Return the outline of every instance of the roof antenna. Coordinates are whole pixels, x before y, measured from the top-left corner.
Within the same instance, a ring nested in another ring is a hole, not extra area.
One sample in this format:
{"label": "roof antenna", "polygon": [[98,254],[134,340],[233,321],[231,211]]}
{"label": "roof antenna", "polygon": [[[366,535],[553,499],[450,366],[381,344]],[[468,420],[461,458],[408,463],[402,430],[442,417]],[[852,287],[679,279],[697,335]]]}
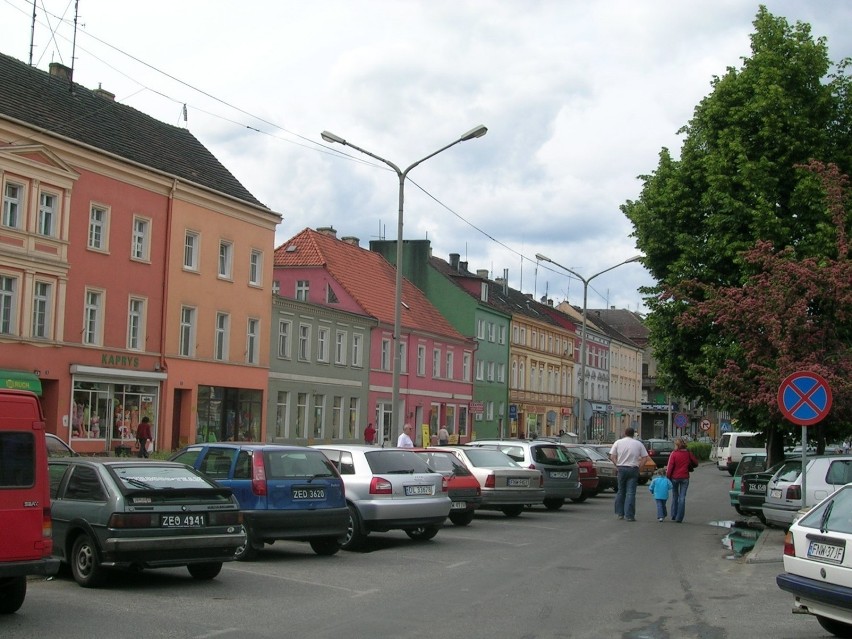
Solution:
{"label": "roof antenna", "polygon": [[34,33],[36,20],[36,4],[35,0],[31,3],[33,4],[32,22],[31,29],[31,37],[29,57],[29,65],[32,66],[33,62],[34,37]]}
{"label": "roof antenna", "polygon": [[74,33],[72,43],[71,70],[71,74],[69,86],[69,89],[72,94],[74,93],[73,83],[74,71],[74,67],[76,59],[76,41],[78,18],[78,14],[79,0],[75,0],[74,30]]}

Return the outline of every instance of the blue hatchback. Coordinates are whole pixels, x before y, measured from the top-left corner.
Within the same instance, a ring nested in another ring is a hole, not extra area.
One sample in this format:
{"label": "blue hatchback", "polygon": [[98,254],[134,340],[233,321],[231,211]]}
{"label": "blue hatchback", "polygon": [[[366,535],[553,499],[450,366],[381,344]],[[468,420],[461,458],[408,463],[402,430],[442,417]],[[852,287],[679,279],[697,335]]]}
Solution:
{"label": "blue hatchback", "polygon": [[339,551],[341,538],[347,533],[349,518],[343,481],[335,467],[320,450],[307,447],[253,443],[216,442],[190,445],[174,454],[170,459],[193,467],[221,485],[230,488],[239,502],[247,535],[247,544],[237,550],[236,559],[251,559],[265,544],[280,540],[308,541],[316,554],[331,555]]}

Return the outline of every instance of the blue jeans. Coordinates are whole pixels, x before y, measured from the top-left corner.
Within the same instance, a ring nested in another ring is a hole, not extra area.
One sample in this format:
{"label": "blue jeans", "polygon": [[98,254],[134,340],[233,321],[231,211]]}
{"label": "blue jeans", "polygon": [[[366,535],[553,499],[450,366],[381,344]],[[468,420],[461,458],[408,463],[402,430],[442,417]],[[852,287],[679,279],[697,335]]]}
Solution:
{"label": "blue jeans", "polygon": [[674,521],[682,522],[685,514],[685,508],[686,498],[689,482],[689,478],[685,479],[672,479],[673,488],[672,495],[671,518]]}
{"label": "blue jeans", "polygon": [[630,520],[635,519],[635,510],[636,492],[639,475],[639,468],[634,466],[618,466],[617,473],[618,491],[615,498],[615,514]]}
{"label": "blue jeans", "polygon": [[663,519],[667,517],[666,499],[656,499],[657,515],[657,519]]}

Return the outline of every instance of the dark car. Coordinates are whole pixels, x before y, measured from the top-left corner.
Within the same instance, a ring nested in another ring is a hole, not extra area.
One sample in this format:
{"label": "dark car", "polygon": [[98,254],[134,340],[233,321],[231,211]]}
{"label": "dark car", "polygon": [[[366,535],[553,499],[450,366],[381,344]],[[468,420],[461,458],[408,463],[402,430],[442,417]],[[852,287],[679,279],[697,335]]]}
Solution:
{"label": "dark car", "polygon": [[564,447],[567,452],[577,463],[581,487],[581,494],[577,497],[572,498],[572,501],[579,503],[584,501],[589,497],[597,495],[601,490],[595,462],[586,451],[578,447]]}
{"label": "dark car", "polygon": [[763,471],[749,472],[742,475],[740,482],[740,491],[737,511],[743,515],[756,515],[764,524],[766,523],[762,508],[765,498],[769,481],[780,468],[784,465],[785,461],[782,461]]}
{"label": "dark car", "polygon": [[48,459],[54,555],[70,566],[73,577],[82,587],[96,587],[105,581],[108,568],[132,567],[136,569],[186,566],[193,578],[207,580],[218,576],[223,562],[233,560],[236,549],[246,542],[238,503],[229,489],[217,485],[193,469],[179,463],[146,459],[110,458],[80,456]]}
{"label": "dark car", "polygon": [[734,474],[733,474],[729,491],[729,498],[731,504],[739,514],[747,514],[740,508],[739,499],[741,492],[741,484],[743,476],[747,474],[763,472],[766,468],[767,456],[765,453],[753,453],[744,455],[738,464]]}
{"label": "dark car", "polygon": [[652,459],[658,468],[666,467],[671,454],[675,448],[673,441],[662,439],[650,439],[643,441],[651,459]]}
{"label": "dark car", "polygon": [[448,486],[448,495],[452,503],[448,517],[452,523],[458,526],[465,526],[471,523],[476,509],[482,504],[482,492],[479,482],[470,470],[451,451],[432,449],[422,449],[414,448],[413,451],[423,457],[431,469],[447,478]]}
{"label": "dark car", "polygon": [[340,539],[348,532],[349,512],[346,504],[344,483],[337,469],[322,452],[309,447],[256,443],[222,442],[190,445],[172,456],[172,460],[188,464],[219,484],[232,490],[240,505],[248,542],[237,551],[237,560],[251,559],[266,544],[279,540],[307,541],[316,554],[332,555],[340,549]]}

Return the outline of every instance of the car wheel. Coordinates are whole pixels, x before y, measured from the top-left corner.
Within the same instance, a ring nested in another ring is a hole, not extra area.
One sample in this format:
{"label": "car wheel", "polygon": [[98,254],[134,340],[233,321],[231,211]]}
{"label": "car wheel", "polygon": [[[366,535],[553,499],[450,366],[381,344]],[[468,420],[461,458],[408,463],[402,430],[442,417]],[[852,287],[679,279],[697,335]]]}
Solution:
{"label": "car wheel", "polygon": [[0,585],[0,614],[11,614],[16,612],[22,605],[25,599],[27,587],[27,580],[26,576],[22,576],[12,578]]}
{"label": "car wheel", "polygon": [[439,528],[438,526],[423,526],[405,530],[406,534],[413,540],[422,541],[427,541],[433,538],[438,534]]}
{"label": "car wheel", "polygon": [[188,571],[192,577],[198,580],[210,580],[216,577],[220,572],[222,568],[222,562],[209,562],[211,563],[191,564],[187,566]]}
{"label": "car wheel", "polygon": [[769,526],[764,515],[762,511],[758,511],[757,515],[758,518],[764,525]]}
{"label": "car wheel", "polygon": [[734,507],[737,513],[741,515],[745,516],[745,514],[742,509],[739,505],[735,505]]}
{"label": "car wheel", "polygon": [[330,556],[336,554],[340,549],[340,543],[339,538],[334,537],[332,538],[323,538],[310,540],[310,544],[312,549],[316,554],[324,556]]}
{"label": "car wheel", "polygon": [[547,498],[542,502],[547,510],[557,510],[561,508],[564,504],[565,500],[564,498]]}
{"label": "car wheel", "polygon": [[508,505],[501,508],[502,512],[508,517],[518,517],[523,511],[525,505]]}
{"label": "car wheel", "polygon": [[360,516],[354,505],[348,503],[349,515],[349,524],[346,533],[340,541],[340,547],[345,550],[359,550],[364,544],[368,535],[363,530]]}
{"label": "car wheel", "polygon": [[[638,484],[643,486],[647,484],[648,482],[648,478],[641,478],[638,480]],[[617,486],[614,490],[614,492],[617,492]]]}
{"label": "car wheel", "polygon": [[457,526],[466,526],[470,524],[473,520],[474,516],[474,511],[466,511],[468,512],[451,514],[450,513],[449,518],[452,523]]}
{"label": "car wheel", "polygon": [[80,586],[90,588],[99,586],[105,580],[105,569],[101,566],[98,558],[97,549],[91,537],[85,533],[78,536],[73,545],[70,561],[73,577]]}
{"label": "car wheel", "polygon": [[235,559],[238,561],[248,561],[253,559],[256,557],[258,548],[257,547],[253,536],[246,528],[246,540],[245,544],[238,546],[235,552]]}
{"label": "car wheel", "polygon": [[582,493],[579,497],[573,498],[572,499],[573,502],[577,503],[581,503],[585,501],[588,497],[588,493]]}
{"label": "car wheel", "polygon": [[822,616],[817,615],[817,620],[822,628],[836,637],[848,637],[852,636],[852,625]]}

